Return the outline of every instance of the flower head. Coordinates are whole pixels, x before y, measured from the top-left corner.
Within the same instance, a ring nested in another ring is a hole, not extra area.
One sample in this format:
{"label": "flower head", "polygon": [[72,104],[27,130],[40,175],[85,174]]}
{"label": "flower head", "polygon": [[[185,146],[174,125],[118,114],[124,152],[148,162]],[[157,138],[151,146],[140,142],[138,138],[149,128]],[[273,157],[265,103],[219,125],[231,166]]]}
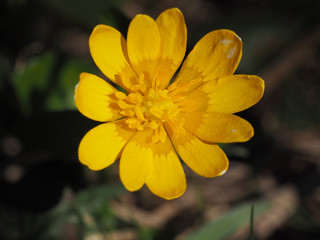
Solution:
{"label": "flower head", "polygon": [[179,157],[195,172],[206,177],[215,177],[223,174],[228,169],[228,160],[225,154],[216,143],[242,142],[250,139],[253,135],[253,128],[247,121],[233,114],[248,108],[258,102],[264,92],[264,81],[257,76],[245,75],[233,75],[239,63],[242,53],[242,43],[240,38],[231,30],[218,30],[210,32],[199,41],[187,57],[174,81],[170,84],[171,79],[182,62],[186,51],[187,33],[184,17],[178,8],[165,10],[155,21],[147,15],[137,15],[130,23],[126,41],[119,31],[109,26],[99,25],[94,28],[89,40],[90,52],[96,64],[108,79],[125,89],[126,93],[119,91],[100,77],[87,73],[82,73],[75,91],[75,99],[76,105],[82,114],[96,121],[105,122],[89,131],[82,140],[79,147],[79,160],[93,170],[99,170],[107,167],[120,157],[120,178],[125,187],[130,191],[136,191],[146,184],[154,194],[166,199],[178,198],[186,191],[186,179]]}

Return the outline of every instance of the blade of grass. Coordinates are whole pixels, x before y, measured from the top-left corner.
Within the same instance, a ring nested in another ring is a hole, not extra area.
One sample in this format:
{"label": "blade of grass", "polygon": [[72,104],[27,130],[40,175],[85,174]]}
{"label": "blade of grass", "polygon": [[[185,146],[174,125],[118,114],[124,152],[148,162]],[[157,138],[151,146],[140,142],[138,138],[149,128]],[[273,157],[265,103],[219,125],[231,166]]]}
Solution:
{"label": "blade of grass", "polygon": [[251,207],[250,222],[250,240],[254,240],[253,234],[254,226],[254,204],[252,204]]}
{"label": "blade of grass", "polygon": [[[250,215],[249,211],[251,203],[246,203],[239,206],[233,208],[228,212],[219,218],[205,224],[190,234],[185,240],[220,240],[225,239],[228,237],[241,227],[247,223],[246,218],[247,220]],[[261,214],[267,210],[270,206],[270,202],[266,201],[260,201],[255,203],[255,212],[251,213],[253,217]]]}

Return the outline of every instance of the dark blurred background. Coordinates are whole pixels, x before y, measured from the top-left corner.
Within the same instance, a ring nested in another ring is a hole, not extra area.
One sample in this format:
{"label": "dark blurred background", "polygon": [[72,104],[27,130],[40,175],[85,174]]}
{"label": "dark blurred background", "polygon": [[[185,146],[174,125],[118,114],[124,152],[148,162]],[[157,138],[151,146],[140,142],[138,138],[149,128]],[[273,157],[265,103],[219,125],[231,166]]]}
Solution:
{"label": "dark blurred background", "polygon": [[[255,216],[254,229],[255,239],[285,240],[320,239],[320,15],[320,1],[304,0],[279,1],[243,0],[190,1],[176,0],[149,1],[145,0],[93,0],[89,1],[69,0],[0,0],[0,239],[84,239],[88,240],[119,239],[250,239],[250,214]],[[187,54],[199,39],[210,31],[223,28],[235,31],[243,39],[243,56],[237,73],[259,75],[265,80],[266,86],[265,96],[257,105],[239,115],[250,121],[255,129],[255,137],[247,143],[222,145],[230,160],[230,169],[224,176],[214,179],[206,179],[196,175],[186,168],[188,188],[184,196],[171,202],[154,197],[146,188],[134,193],[126,192],[119,181],[117,163],[103,171],[91,172],[77,161],[77,147],[83,135],[98,123],[90,120],[81,115],[74,106],[73,92],[81,71],[102,75],[91,59],[88,47],[88,38],[95,25],[103,23],[115,27],[125,35],[130,21],[137,13],[145,13],[155,18],[164,10],[171,7],[179,7],[184,14],[188,30]],[[256,208],[253,214],[250,209],[252,202]]]}

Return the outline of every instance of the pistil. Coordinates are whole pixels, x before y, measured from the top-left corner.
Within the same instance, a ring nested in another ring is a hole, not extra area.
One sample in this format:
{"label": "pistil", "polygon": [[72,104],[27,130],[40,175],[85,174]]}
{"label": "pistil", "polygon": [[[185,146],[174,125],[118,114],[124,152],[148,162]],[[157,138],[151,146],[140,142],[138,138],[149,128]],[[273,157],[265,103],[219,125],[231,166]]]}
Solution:
{"label": "pistil", "polygon": [[153,129],[154,133],[152,137],[152,142],[155,143],[159,141],[163,142],[166,140],[167,134],[163,123],[167,122],[173,129],[174,134],[173,137],[177,137],[185,131],[183,126],[184,124],[184,120],[178,117],[180,111],[194,111],[194,104],[190,103],[186,98],[189,88],[199,83],[199,80],[192,81],[182,87],[174,83],[166,90],[159,90],[156,88],[147,89],[147,88],[144,82],[144,75],[142,74],[138,78],[138,83],[131,88],[132,92],[128,95],[122,92],[117,92],[114,96],[118,99],[117,104],[121,110],[120,113],[125,117],[129,128],[136,129],[140,131],[145,129],[147,127]]}

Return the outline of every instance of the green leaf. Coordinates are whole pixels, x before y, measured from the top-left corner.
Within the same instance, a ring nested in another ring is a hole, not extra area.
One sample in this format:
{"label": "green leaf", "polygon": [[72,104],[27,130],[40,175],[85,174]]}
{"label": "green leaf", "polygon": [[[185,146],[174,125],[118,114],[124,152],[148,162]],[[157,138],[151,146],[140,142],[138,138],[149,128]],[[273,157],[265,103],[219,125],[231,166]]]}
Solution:
{"label": "green leaf", "polygon": [[13,74],[12,81],[13,87],[20,104],[23,113],[29,113],[32,111],[34,102],[33,100],[34,96],[41,94],[48,86],[51,80],[51,76],[56,59],[55,53],[51,52],[47,52],[39,56],[33,58],[26,62],[26,64],[23,68],[16,70]]}
{"label": "green leaf", "polygon": [[81,72],[89,72],[93,73],[96,69],[92,65],[87,62],[83,60],[75,59],[68,59],[63,65],[58,74],[55,85],[51,88],[45,101],[44,106],[45,110],[52,111],[67,110],[71,110],[76,109],[74,102],[74,90],[76,85],[79,81],[79,76]]}
{"label": "green leaf", "polygon": [[85,60],[72,58],[63,60],[62,64],[58,66],[57,65],[58,56],[53,52],[46,52],[41,55],[34,57],[28,61],[26,63],[24,67],[15,71],[12,80],[13,87],[21,107],[22,113],[29,114],[36,110],[46,110],[50,111],[67,110],[71,110],[76,109],[74,102],[74,89],[79,80],[79,74],[82,72],[89,72],[94,73],[97,69],[93,67],[94,66]]}
{"label": "green leaf", "polygon": [[[89,188],[80,192],[74,197],[73,193],[66,189],[63,197],[57,206],[45,214],[42,214],[34,224],[38,224],[36,230],[40,240],[45,239],[61,239],[66,229],[71,228],[72,231],[79,236],[83,236],[89,233],[97,233],[106,232],[118,228],[124,224],[115,216],[110,205],[110,200],[115,198],[122,194],[125,190],[121,184],[107,184],[96,187]],[[78,239],[83,239],[79,237]]]}
{"label": "green leaf", "polygon": [[102,185],[97,187],[91,188],[87,190],[83,191],[78,194],[76,199],[75,202],[76,207],[80,208],[84,208],[88,209],[93,208],[97,205],[107,202],[125,192],[125,190],[122,184],[118,183],[116,184]]}
{"label": "green leaf", "polygon": [[119,227],[119,221],[113,212],[111,207],[109,203],[111,199],[119,196],[125,191],[124,187],[120,184],[110,184],[108,185],[104,185],[83,191],[84,192],[79,193],[75,200],[74,207],[75,211],[77,212],[82,223],[82,228],[85,233],[97,233],[106,232]]}
{"label": "green leaf", "polygon": [[[206,224],[201,227],[193,232],[190,236],[185,239],[187,240],[220,240],[225,239],[238,229],[244,225],[249,223],[250,219],[251,203],[247,203],[236,207],[232,209],[221,217]],[[255,207],[254,216],[258,216],[265,211],[270,207],[270,203],[266,201],[261,201],[256,203],[255,202]]]}

